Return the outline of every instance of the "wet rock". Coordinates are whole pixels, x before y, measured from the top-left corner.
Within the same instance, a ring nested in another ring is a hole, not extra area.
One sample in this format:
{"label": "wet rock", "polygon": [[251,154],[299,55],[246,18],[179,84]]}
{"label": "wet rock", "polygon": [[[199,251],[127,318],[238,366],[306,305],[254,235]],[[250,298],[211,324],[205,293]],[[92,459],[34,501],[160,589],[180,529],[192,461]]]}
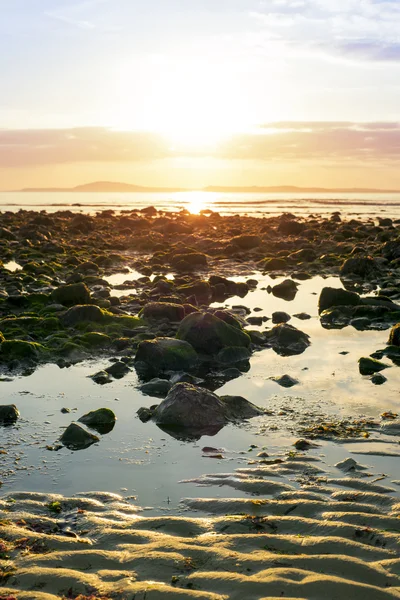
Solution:
{"label": "wet rock", "polygon": [[299,313],[292,315],[296,318],[300,320],[308,320],[312,318],[308,313],[302,312],[303,313]]}
{"label": "wet rock", "polygon": [[221,349],[216,358],[219,363],[224,364],[233,364],[244,361],[248,361],[251,356],[251,352],[246,347],[241,346],[237,347],[228,347]]}
{"label": "wet rock", "polygon": [[241,376],[242,372],[238,369],[234,367],[230,367],[222,371],[221,374],[224,379],[228,381],[235,379]]}
{"label": "wet rock", "polygon": [[298,384],[299,382],[298,380],[286,374],[279,378],[273,378],[273,380],[281,386],[287,388],[293,387],[293,386]]}
{"label": "wet rock", "polygon": [[90,376],[92,380],[96,383],[100,385],[103,385],[111,382],[112,380],[108,372],[104,371],[100,371],[94,374],[95,375]]}
{"label": "wet rock", "polygon": [[263,324],[263,317],[259,316],[251,316],[246,319],[247,323],[251,325],[260,326]]}
{"label": "wet rock", "polygon": [[5,425],[12,424],[16,422],[20,415],[20,414],[15,404],[11,404],[9,405],[0,405],[0,424]]}
{"label": "wet rock", "polygon": [[66,285],[62,285],[52,291],[51,298],[56,304],[60,304],[68,307],[78,305],[85,305],[90,303],[91,299],[90,291],[84,283],[83,282]]}
{"label": "wet rock", "polygon": [[269,331],[265,332],[265,337],[268,343],[276,353],[285,356],[295,355],[303,353],[310,344],[309,336],[292,325],[286,324],[280,324],[275,326]]}
{"label": "wet rock", "polygon": [[391,346],[396,346],[400,347],[400,323],[398,323],[391,329],[389,337],[388,344],[393,345]]}
{"label": "wet rock", "polygon": [[157,408],[154,413],[154,420],[159,425],[180,428],[206,431],[221,427],[230,422],[244,420],[262,414],[260,409],[241,397],[220,397],[206,389],[185,383],[177,383],[170,391],[167,397]]}
{"label": "wet rock", "polygon": [[297,450],[304,451],[316,446],[316,445],[305,439],[299,439],[293,444]]}
{"label": "wet rock", "polygon": [[158,378],[154,378],[148,382],[141,385],[139,389],[145,394],[151,396],[162,397],[162,398],[166,396],[171,388],[173,384],[169,380]]}
{"label": "wet rock", "polygon": [[362,278],[367,278],[376,275],[379,270],[379,267],[375,260],[370,257],[361,257],[357,256],[346,259],[342,266],[339,273],[343,276],[356,276]]}
{"label": "wet rock", "polygon": [[296,263],[303,262],[313,262],[317,257],[317,253],[311,248],[304,248],[290,254],[288,258],[292,261],[295,261]]}
{"label": "wet rock", "polygon": [[227,347],[236,347],[241,346],[248,347],[250,344],[250,337],[239,327],[230,324],[210,313],[193,313],[185,318],[181,323],[176,336],[179,339],[190,343],[196,351],[208,354],[214,354]]}
{"label": "wet rock", "polygon": [[231,241],[232,244],[243,250],[249,250],[253,249],[257,247],[262,243],[262,239],[256,235],[245,234],[234,237]]}
{"label": "wet rock", "polygon": [[371,382],[375,385],[380,385],[384,384],[387,380],[387,378],[383,375],[380,373],[375,373],[371,378]]}
{"label": "wet rock", "polygon": [[92,305],[78,305],[70,308],[64,315],[60,316],[60,320],[64,327],[75,327],[77,324],[87,322],[94,322],[98,323],[103,321],[106,318],[103,312],[98,306]]}
{"label": "wet rock", "polygon": [[63,414],[69,414],[71,411],[71,409],[64,407],[63,407],[60,412]]}
{"label": "wet rock", "polygon": [[105,369],[105,373],[106,372],[113,377],[117,379],[119,379],[123,378],[126,374],[130,372],[131,370],[125,363],[121,361],[117,361]]}
{"label": "wet rock", "polygon": [[373,358],[367,357],[363,357],[359,359],[359,370],[361,375],[372,375],[385,369],[391,365],[387,365]]}
{"label": "wet rock", "polygon": [[337,288],[326,287],[322,289],[319,299],[318,307],[320,314],[327,309],[338,306],[355,306],[361,304],[361,298],[357,293]]}
{"label": "wet rock", "polygon": [[87,448],[100,440],[97,436],[89,432],[85,429],[76,423],[71,423],[66,429],[60,438],[60,442],[69,449],[74,450],[81,450]]}
{"label": "wet rock", "polygon": [[291,316],[287,313],[283,311],[275,311],[272,315],[272,322],[275,324],[283,323],[287,323],[291,318]]}
{"label": "wet rock", "polygon": [[356,470],[358,465],[356,461],[355,460],[351,458],[347,458],[342,461],[335,464],[335,467],[346,473],[351,471],[355,471]]}
{"label": "wet rock", "polygon": [[173,256],[170,261],[172,267],[179,271],[187,271],[189,272],[198,268],[203,268],[207,267],[207,257],[205,254],[196,252],[181,252],[183,253],[178,253]]}
{"label": "wet rock", "polygon": [[193,347],[189,342],[179,339],[165,337],[161,337],[153,340],[146,340],[141,342],[138,347],[135,359],[135,363],[140,362],[146,364],[149,368],[155,372],[166,371],[170,370],[175,371],[189,370],[197,364],[199,359],[197,353]]}
{"label": "wet rock", "polygon": [[114,426],[116,421],[116,417],[114,413],[111,409],[105,408],[101,408],[96,410],[95,410],[88,413],[79,418],[78,421],[99,432],[103,434],[108,433],[112,430]]}
{"label": "wet rock", "polygon": [[40,358],[45,356],[46,352],[46,348],[42,345],[38,343],[19,340],[5,340],[0,345],[0,362],[10,362],[15,360],[20,361],[32,361],[37,362]]}
{"label": "wet rock", "polygon": [[298,289],[297,290],[298,285],[296,282],[290,279],[288,279],[272,287],[272,294],[277,297],[288,301],[292,301],[295,297],[297,293]]}
{"label": "wet rock", "polygon": [[265,272],[269,272],[281,270],[286,268],[287,266],[287,262],[285,259],[279,258],[269,258],[262,260],[260,263],[260,268]]}
{"label": "wet rock", "polygon": [[140,420],[144,423],[149,422],[147,421],[151,420],[154,415],[154,410],[150,410],[152,408],[142,407],[138,409],[137,414]]}
{"label": "wet rock", "polygon": [[170,321],[181,321],[185,316],[185,309],[183,305],[165,302],[152,302],[145,305],[143,309],[140,311],[139,316],[146,319],[155,320],[161,320],[166,319]]}

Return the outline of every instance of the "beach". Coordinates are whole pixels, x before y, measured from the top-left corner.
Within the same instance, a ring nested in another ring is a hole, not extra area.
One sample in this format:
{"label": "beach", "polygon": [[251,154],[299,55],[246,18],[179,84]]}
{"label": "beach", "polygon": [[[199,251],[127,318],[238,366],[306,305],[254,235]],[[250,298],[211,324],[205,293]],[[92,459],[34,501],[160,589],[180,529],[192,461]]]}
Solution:
{"label": "beach", "polygon": [[[2,408],[0,531],[1,598],[79,598],[83,600],[181,598],[247,599],[400,598],[399,543],[400,496],[398,392],[400,380],[399,298],[400,263],[399,224],[389,207],[384,215],[363,217],[326,209],[322,215],[266,214],[261,216],[225,215],[211,209],[168,211],[147,205],[143,209],[79,213],[62,208],[50,213],[24,210],[1,213],[0,240],[2,254],[0,311]],[[189,412],[190,422],[165,421],[164,402],[173,407],[183,399],[203,403]],[[67,430],[81,437],[64,437]]]}

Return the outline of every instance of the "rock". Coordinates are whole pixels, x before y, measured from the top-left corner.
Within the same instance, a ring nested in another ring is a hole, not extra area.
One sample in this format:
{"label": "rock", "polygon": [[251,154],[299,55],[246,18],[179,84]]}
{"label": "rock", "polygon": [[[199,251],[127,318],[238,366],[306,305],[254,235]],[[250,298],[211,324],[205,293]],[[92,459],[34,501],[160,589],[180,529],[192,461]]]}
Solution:
{"label": "rock", "polygon": [[152,302],[147,304],[146,304],[139,314],[139,317],[152,320],[161,320],[166,319],[172,321],[181,321],[185,316],[185,310],[183,305],[166,302]]}
{"label": "rock", "polygon": [[60,442],[66,447],[71,450],[79,450],[84,449],[95,443],[99,441],[99,438],[95,435],[89,432],[85,429],[76,423],[71,423],[66,429],[60,438]]}
{"label": "rock", "polygon": [[123,378],[126,374],[130,372],[131,370],[125,363],[121,361],[117,361],[105,369],[105,372],[117,379],[119,379]]}
{"label": "rock", "polygon": [[300,320],[308,320],[312,318],[308,313],[302,312],[303,313],[299,313],[292,315],[296,318]]}
{"label": "rock", "polygon": [[205,254],[194,252],[182,252],[173,256],[170,261],[172,267],[179,271],[187,271],[189,272],[198,268],[203,268],[207,267],[207,257]]}
{"label": "rock", "polygon": [[52,291],[51,298],[55,303],[70,307],[70,306],[90,304],[91,298],[90,292],[86,284],[82,283],[83,282],[66,285],[62,285]]}
{"label": "rock", "polygon": [[302,451],[307,450],[313,447],[315,447],[315,444],[312,443],[305,439],[299,439],[293,444],[296,448],[297,449]]}
{"label": "rock", "polygon": [[309,337],[307,334],[288,324],[280,324],[275,326],[269,331],[265,333],[266,340],[276,353],[285,356],[300,354],[305,351],[310,344]]}
{"label": "rock", "polygon": [[370,375],[379,372],[391,366],[369,357],[363,357],[359,359],[359,370],[361,375]]}
{"label": "rock", "polygon": [[63,414],[69,414],[71,411],[72,410],[66,407],[64,407],[59,411]]}
{"label": "rock", "polygon": [[266,259],[263,259],[260,263],[260,267],[264,272],[268,272],[280,270],[285,269],[287,266],[287,262],[285,259],[279,258],[270,258]]}
{"label": "rock", "polygon": [[116,417],[114,413],[111,409],[105,408],[102,408],[95,410],[88,413],[79,418],[78,421],[97,431],[102,434],[109,433],[114,427],[116,421]]}
{"label": "rock", "polygon": [[388,344],[393,345],[391,346],[396,346],[400,347],[400,323],[397,323],[391,330],[389,337]]}
{"label": "rock", "polygon": [[0,424],[5,425],[12,424],[16,422],[20,415],[20,414],[15,404],[11,404],[9,405],[0,405]]}
{"label": "rock", "polygon": [[294,299],[296,295],[298,290],[297,288],[298,284],[294,281],[290,279],[288,279],[272,287],[272,294],[277,297],[285,300],[290,301]]}
{"label": "rock", "polygon": [[94,374],[95,375],[90,376],[92,380],[96,383],[100,385],[103,385],[111,382],[112,380],[109,374],[105,371],[100,371]]}
{"label": "rock", "polygon": [[275,324],[283,323],[287,323],[291,318],[291,316],[287,313],[283,311],[275,311],[272,315],[272,322]]}
{"label": "rock", "polygon": [[243,398],[239,397],[220,397],[206,389],[186,383],[178,383],[172,388],[167,396],[156,409],[154,413],[154,419],[157,425],[169,427],[205,431],[212,431],[222,427],[229,422],[244,420],[262,414],[260,409]]}
{"label": "rock", "polygon": [[380,373],[375,373],[371,378],[371,382],[375,385],[380,385],[384,384],[387,380],[387,378],[383,375]]}
{"label": "rock", "polygon": [[235,237],[231,239],[232,244],[243,250],[248,250],[253,249],[257,247],[262,243],[262,239],[257,235],[244,234]]}
{"label": "rock", "polygon": [[340,288],[326,287],[322,289],[319,299],[318,307],[320,314],[327,309],[332,307],[341,306],[355,306],[361,304],[361,298],[357,293],[348,291]]}
{"label": "rock", "polygon": [[251,316],[246,318],[246,320],[248,324],[257,326],[261,326],[263,323],[263,317],[259,316]]}
{"label": "rock", "polygon": [[155,372],[166,371],[170,370],[175,371],[189,370],[197,364],[199,359],[197,353],[194,349],[191,344],[183,340],[172,338],[163,337],[152,340],[146,340],[141,342],[138,347],[135,359],[135,362],[145,363],[149,368]]}
{"label": "rock", "polygon": [[300,382],[299,381],[286,374],[279,378],[273,378],[273,380],[281,386],[287,388],[293,387],[293,386],[298,384]]}
{"label": "rock", "polygon": [[95,322],[97,323],[101,322],[105,319],[105,315],[101,309],[97,306],[93,305],[78,305],[72,307],[66,311],[64,315],[60,316],[60,320],[64,327],[75,327],[77,324],[85,322]]}
{"label": "rock", "polygon": [[138,409],[137,414],[140,420],[144,423],[149,422],[147,421],[151,420],[154,415],[154,411],[146,407],[142,407]]}
{"label": "rock", "polygon": [[288,258],[293,261],[297,263],[302,262],[313,262],[317,257],[317,253],[311,248],[304,248],[290,254]]}
{"label": "rock", "polygon": [[42,344],[20,340],[5,340],[0,345],[0,362],[9,362],[14,360],[25,361],[33,361],[37,362],[46,353],[46,349]]}
{"label": "rock", "polygon": [[228,347],[221,349],[216,358],[219,363],[224,364],[233,364],[244,361],[248,361],[251,356],[251,352],[246,348],[242,346],[237,347]]}
{"label": "rock", "polygon": [[173,384],[169,380],[157,378],[154,378],[148,382],[141,385],[139,389],[145,394],[151,396],[161,397],[163,398],[167,395]]}
{"label": "rock", "polygon": [[194,347],[196,351],[208,354],[213,354],[226,347],[236,347],[241,346],[248,347],[250,344],[250,337],[242,330],[226,322],[214,315],[209,313],[193,313],[185,318],[180,325],[176,337],[181,340],[187,341]]}
{"label": "rock", "polygon": [[282,219],[278,227],[278,231],[285,235],[297,235],[304,231],[306,225],[298,221],[293,218],[282,218],[284,215],[281,216]]}
{"label": "rock", "polygon": [[352,276],[354,275],[359,277],[364,278],[376,275],[379,270],[377,263],[370,257],[357,257],[359,256],[349,258],[344,262],[340,270],[341,276]]}
{"label": "rock", "polygon": [[342,461],[337,463],[335,467],[341,470],[346,473],[350,471],[355,471],[358,465],[356,461],[355,460],[351,458],[347,458]]}

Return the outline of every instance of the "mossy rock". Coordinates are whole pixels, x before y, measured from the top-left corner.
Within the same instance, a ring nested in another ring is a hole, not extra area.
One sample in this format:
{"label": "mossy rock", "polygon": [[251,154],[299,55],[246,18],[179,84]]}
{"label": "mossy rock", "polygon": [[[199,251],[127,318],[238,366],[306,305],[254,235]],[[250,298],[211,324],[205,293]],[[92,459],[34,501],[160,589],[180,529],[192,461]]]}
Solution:
{"label": "mossy rock", "polygon": [[193,368],[198,363],[198,355],[192,346],[187,342],[173,338],[156,338],[156,339],[143,341],[139,344],[135,359],[136,362],[143,362],[154,372],[173,370],[185,370]]}
{"label": "mossy rock", "polygon": [[79,342],[90,348],[103,348],[109,346],[111,342],[111,338],[107,335],[103,333],[95,332],[88,332],[83,335],[79,337]]}
{"label": "mossy rock", "polygon": [[103,434],[108,433],[112,430],[114,426],[116,421],[116,417],[114,413],[111,409],[107,408],[101,408],[96,410],[95,410],[88,413],[79,418],[78,421],[99,432]]}
{"label": "mossy rock", "polygon": [[185,310],[183,305],[166,302],[150,302],[143,307],[139,314],[139,317],[143,317],[144,319],[157,320],[161,320],[166,319],[172,321],[181,321],[185,316]]}
{"label": "mossy rock", "polygon": [[385,369],[391,366],[385,364],[380,361],[370,357],[363,357],[359,359],[359,370],[361,375],[372,375]]}
{"label": "mossy rock", "polygon": [[0,332],[0,344],[4,342],[5,340],[5,338],[2,332]]}
{"label": "mossy rock", "polygon": [[248,361],[251,356],[251,352],[246,347],[240,346],[242,347],[228,347],[224,348],[218,353],[217,357],[217,361],[222,364],[228,365],[233,364],[244,361]]}
{"label": "mossy rock", "polygon": [[222,349],[228,347],[248,347],[250,344],[250,337],[242,330],[229,324],[210,313],[192,313],[185,318],[181,323],[177,333],[176,338],[190,343],[196,351],[208,354],[216,354]]}
{"label": "mossy rock", "polygon": [[12,336],[31,335],[41,338],[45,337],[52,332],[60,329],[60,323],[58,318],[52,317],[45,318],[34,316],[23,316],[19,317],[10,317],[0,321],[0,326],[6,337]]}
{"label": "mossy rock", "polygon": [[71,423],[66,429],[60,438],[61,443],[69,449],[74,450],[81,450],[87,448],[94,443],[99,441],[99,438],[95,435],[87,431],[83,427],[76,423]]}
{"label": "mossy rock", "polygon": [[20,360],[38,360],[46,354],[47,350],[44,346],[38,343],[19,340],[4,340],[0,346],[0,358],[5,361]]}
{"label": "mossy rock", "polygon": [[82,324],[90,323],[100,323],[105,321],[107,317],[107,314],[97,306],[93,305],[78,305],[70,308],[60,318],[61,323],[66,327],[75,327],[78,325],[82,326]]}
{"label": "mossy rock", "polygon": [[70,307],[70,306],[90,304],[91,298],[90,292],[88,288],[83,282],[65,285],[62,285],[51,292],[51,297],[54,302]]}

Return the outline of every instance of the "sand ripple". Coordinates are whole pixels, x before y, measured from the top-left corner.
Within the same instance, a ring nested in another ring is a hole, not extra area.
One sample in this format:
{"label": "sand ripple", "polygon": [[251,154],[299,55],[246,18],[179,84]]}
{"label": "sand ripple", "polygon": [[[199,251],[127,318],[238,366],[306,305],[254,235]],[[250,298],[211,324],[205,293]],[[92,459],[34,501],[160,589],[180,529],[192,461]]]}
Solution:
{"label": "sand ripple", "polygon": [[[223,600],[272,600],[276,598],[322,600],[376,600],[400,597],[400,504],[397,490],[362,470],[356,470],[353,476],[326,476],[318,462],[288,459],[281,464],[242,469],[234,473],[205,475],[193,481],[202,486],[225,486],[246,492],[243,498],[191,498],[182,501],[182,513],[177,516],[144,517],[140,509],[118,495],[103,493],[81,494],[68,499],[59,495],[21,492],[0,499],[0,533],[3,594],[19,599],[52,600],[61,598],[104,599],[148,600],[184,598]],[[295,474],[295,481],[286,478],[288,474]]]}

